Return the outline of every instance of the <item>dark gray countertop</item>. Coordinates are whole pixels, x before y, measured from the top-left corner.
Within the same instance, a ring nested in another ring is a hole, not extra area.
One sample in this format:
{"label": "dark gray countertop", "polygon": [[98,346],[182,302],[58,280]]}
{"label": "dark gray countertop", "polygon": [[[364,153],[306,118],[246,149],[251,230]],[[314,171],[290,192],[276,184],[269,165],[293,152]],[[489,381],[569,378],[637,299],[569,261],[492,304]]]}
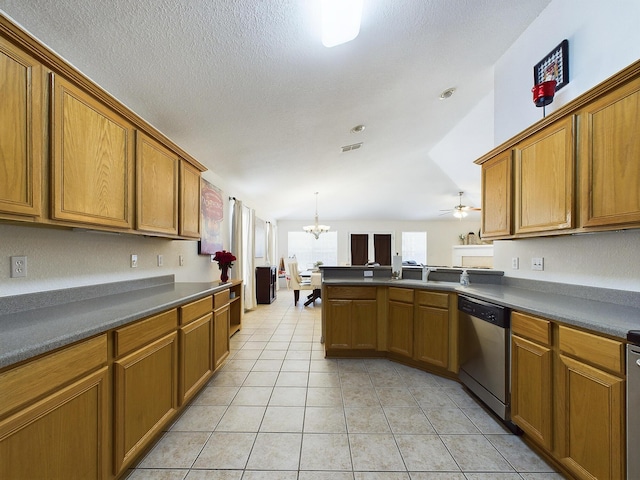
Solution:
{"label": "dark gray countertop", "polygon": [[603,301],[598,301],[572,296],[533,290],[498,284],[472,284],[464,288],[455,282],[425,281],[416,280],[366,279],[356,278],[352,279],[337,279],[325,280],[325,285],[376,286],[393,286],[454,292],[505,306],[515,310],[540,316],[563,323],[587,329],[625,340],[628,330],[640,330],[640,308]]}
{"label": "dark gray countertop", "polygon": [[210,283],[170,283],[90,298],[0,315],[0,368],[4,367],[123,325],[197,299],[230,287],[229,283],[221,285],[218,281]]}
{"label": "dark gray countertop", "polygon": [[[166,310],[227,288],[230,284],[221,285],[217,282],[207,283],[179,283],[167,282],[163,276],[158,284],[132,286],[127,282],[110,285],[89,287],[84,293],[85,297],[70,295],[65,295],[66,291],[30,295],[1,299],[0,306],[5,314],[0,315],[0,368],[4,367]],[[380,286],[393,286],[454,292],[497,303],[516,310],[537,315],[563,323],[624,339],[628,330],[640,330],[640,307],[625,305],[499,284],[473,283],[467,287],[448,281],[395,280],[375,278],[332,279],[324,280],[325,285]],[[15,305],[32,303],[35,297],[38,302],[22,310]],[[57,296],[63,298],[57,303],[50,298]]]}

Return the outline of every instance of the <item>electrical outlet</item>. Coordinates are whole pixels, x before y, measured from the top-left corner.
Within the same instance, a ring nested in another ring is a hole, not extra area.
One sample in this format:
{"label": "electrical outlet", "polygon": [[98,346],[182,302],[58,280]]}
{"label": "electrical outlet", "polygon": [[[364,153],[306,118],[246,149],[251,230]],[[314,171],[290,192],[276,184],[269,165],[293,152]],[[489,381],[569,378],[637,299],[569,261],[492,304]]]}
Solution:
{"label": "electrical outlet", "polygon": [[544,258],[542,257],[533,257],[531,260],[531,269],[534,270],[539,271],[543,271],[544,269]]}
{"label": "electrical outlet", "polygon": [[179,255],[179,266],[184,266],[184,257],[183,255]]}
{"label": "electrical outlet", "polygon": [[511,263],[512,269],[516,270],[519,269],[519,257],[512,257],[512,265]]}
{"label": "electrical outlet", "polygon": [[163,255],[159,254],[157,256],[157,264],[159,267],[163,266]]}
{"label": "electrical outlet", "polygon": [[130,264],[131,268],[137,268],[138,264],[138,257],[136,254],[132,254],[130,258]]}
{"label": "electrical outlet", "polygon": [[27,256],[10,256],[11,264],[11,278],[27,277]]}

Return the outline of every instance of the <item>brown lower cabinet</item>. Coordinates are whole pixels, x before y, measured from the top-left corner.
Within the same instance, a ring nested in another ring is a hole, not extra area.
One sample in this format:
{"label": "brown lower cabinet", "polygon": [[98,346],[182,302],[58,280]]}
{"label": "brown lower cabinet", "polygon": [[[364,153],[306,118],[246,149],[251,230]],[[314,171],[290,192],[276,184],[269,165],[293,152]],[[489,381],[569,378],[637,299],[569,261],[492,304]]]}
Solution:
{"label": "brown lower cabinet", "polygon": [[[227,289],[181,306],[112,330],[0,371],[0,479],[112,479],[124,476],[127,470],[152,444],[163,430],[206,383],[229,355],[230,297]],[[241,306],[242,282],[233,282],[235,305]],[[237,308],[233,310],[235,328],[240,329],[240,313]]]}
{"label": "brown lower cabinet", "polygon": [[[49,479],[97,479],[110,478],[109,423],[109,372],[107,366],[107,335],[102,335],[0,373],[0,479],[28,479],[43,478],[43,473]],[[65,448],[59,448],[63,441]]]}
{"label": "brown lower cabinet", "polygon": [[457,372],[457,320],[456,295],[445,292],[438,292],[402,287],[380,287],[340,286],[326,286],[323,295],[324,302],[323,309],[325,345],[327,357],[371,355],[388,357],[421,368],[432,369],[446,375]]}
{"label": "brown lower cabinet", "polygon": [[557,324],[549,320],[518,312],[512,312],[512,420],[524,430],[526,436],[560,464],[574,477],[580,479],[624,479],[625,466],[624,443],[625,432],[624,421],[624,352],[622,342],[578,329]]}

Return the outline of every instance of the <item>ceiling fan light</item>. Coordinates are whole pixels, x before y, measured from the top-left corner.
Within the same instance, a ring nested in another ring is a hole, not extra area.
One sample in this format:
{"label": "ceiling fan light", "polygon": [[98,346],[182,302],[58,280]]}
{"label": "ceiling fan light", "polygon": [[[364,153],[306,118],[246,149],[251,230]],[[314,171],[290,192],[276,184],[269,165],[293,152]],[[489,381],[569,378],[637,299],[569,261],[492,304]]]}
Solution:
{"label": "ceiling fan light", "polygon": [[453,217],[461,219],[464,218],[468,215],[467,212],[464,211],[460,209],[456,209],[453,213]]}
{"label": "ceiling fan light", "polygon": [[362,12],[363,0],[322,0],[322,42],[325,47],[331,47],[345,43],[354,39],[359,35]]}

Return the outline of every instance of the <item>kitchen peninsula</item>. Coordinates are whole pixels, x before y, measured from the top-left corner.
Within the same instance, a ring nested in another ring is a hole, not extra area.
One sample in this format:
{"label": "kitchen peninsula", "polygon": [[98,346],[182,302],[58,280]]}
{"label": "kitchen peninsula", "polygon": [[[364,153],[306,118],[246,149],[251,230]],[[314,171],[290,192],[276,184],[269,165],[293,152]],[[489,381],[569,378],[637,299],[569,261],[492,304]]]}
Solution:
{"label": "kitchen peninsula", "polygon": [[639,293],[508,278],[492,270],[469,270],[470,284],[462,287],[458,281],[462,269],[437,269],[429,273],[428,281],[422,280],[421,273],[405,269],[401,280],[392,280],[390,268],[378,267],[369,272],[366,267],[321,267],[323,274],[323,332],[327,357],[383,357],[455,379],[467,352],[460,351],[457,298],[460,294],[506,307],[512,311],[511,338],[511,418],[525,433],[525,439],[535,446],[560,468],[568,472],[596,472],[595,478],[622,478],[626,463],[624,451],[624,421],[625,349],[627,331],[640,329],[640,297]]}

